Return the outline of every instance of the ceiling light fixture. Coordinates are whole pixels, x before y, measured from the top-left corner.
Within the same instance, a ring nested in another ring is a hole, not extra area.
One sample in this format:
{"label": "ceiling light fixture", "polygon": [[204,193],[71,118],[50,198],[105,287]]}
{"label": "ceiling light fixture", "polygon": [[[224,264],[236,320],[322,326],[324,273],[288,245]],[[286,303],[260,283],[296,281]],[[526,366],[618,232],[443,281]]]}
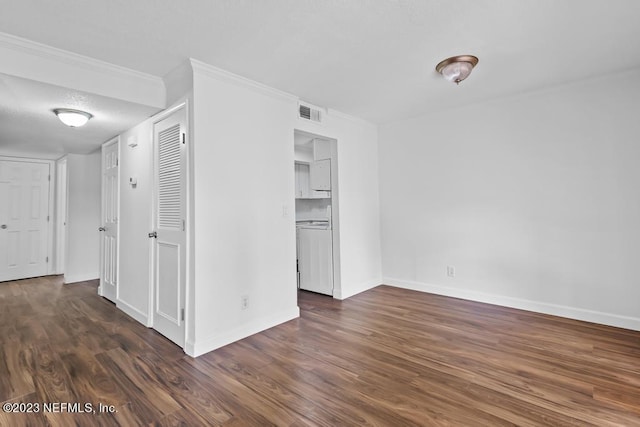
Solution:
{"label": "ceiling light fixture", "polygon": [[469,76],[472,70],[477,64],[479,60],[477,57],[470,55],[461,55],[445,59],[436,66],[436,71],[444,76],[447,80],[458,84]]}
{"label": "ceiling light fixture", "polygon": [[71,109],[61,108],[59,109],[54,109],[53,111],[62,123],[70,127],[79,127],[84,125],[94,116],[91,114],[83,111]]}

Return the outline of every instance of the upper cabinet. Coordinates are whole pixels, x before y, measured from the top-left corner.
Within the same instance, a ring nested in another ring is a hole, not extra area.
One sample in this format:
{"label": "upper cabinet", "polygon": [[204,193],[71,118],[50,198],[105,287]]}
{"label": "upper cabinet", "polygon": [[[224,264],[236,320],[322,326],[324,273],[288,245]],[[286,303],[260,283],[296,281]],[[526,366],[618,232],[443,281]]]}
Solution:
{"label": "upper cabinet", "polygon": [[330,141],[326,140],[318,139],[313,139],[313,156],[314,160],[322,160],[331,158],[331,150]]}
{"label": "upper cabinet", "polygon": [[330,160],[326,159],[309,163],[295,162],[295,197],[299,199],[319,199],[331,197]]}
{"label": "upper cabinet", "polygon": [[322,191],[331,191],[331,163],[330,159],[326,159],[322,160],[315,161],[310,164],[310,186],[311,190]]}

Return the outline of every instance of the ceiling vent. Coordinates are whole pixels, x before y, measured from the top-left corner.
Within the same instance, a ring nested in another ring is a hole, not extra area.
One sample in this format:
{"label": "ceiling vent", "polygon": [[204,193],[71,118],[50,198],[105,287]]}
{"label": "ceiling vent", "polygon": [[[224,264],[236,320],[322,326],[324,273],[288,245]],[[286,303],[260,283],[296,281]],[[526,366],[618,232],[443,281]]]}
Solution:
{"label": "ceiling vent", "polygon": [[322,113],[320,108],[316,107],[306,104],[300,103],[298,111],[300,118],[320,123],[322,122]]}

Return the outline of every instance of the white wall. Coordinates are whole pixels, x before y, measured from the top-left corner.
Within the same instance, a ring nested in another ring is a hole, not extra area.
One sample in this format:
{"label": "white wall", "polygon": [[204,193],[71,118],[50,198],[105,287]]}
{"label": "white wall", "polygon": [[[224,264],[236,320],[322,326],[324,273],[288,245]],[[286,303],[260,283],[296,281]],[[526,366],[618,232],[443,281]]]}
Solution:
{"label": "white wall", "polygon": [[338,228],[339,238],[340,263],[333,265],[340,270],[340,280],[334,291],[334,297],[343,299],[376,286],[382,283],[381,265],[378,163],[378,130],[376,126],[363,120],[345,115],[330,109],[321,124],[299,119],[295,123],[296,129],[337,140],[338,190],[339,224],[334,224],[334,228]]}
{"label": "white wall", "polygon": [[[296,119],[297,98],[198,62],[191,61],[194,70],[190,109],[190,200],[188,225],[190,258],[188,269],[187,332],[186,353],[196,356],[298,316],[295,259],[294,128],[338,139],[338,169],[340,184],[341,223],[346,224],[340,247],[345,261],[339,266],[343,287],[336,297],[345,298],[381,283],[377,162],[377,130],[374,125],[334,112],[321,128]],[[147,230],[150,224],[151,190],[147,188],[151,145],[149,124],[146,122],[121,136],[120,274],[119,307],[146,324],[143,314],[148,312],[149,272],[142,269],[149,261]],[[137,133],[138,147],[131,149],[126,146],[127,137]],[[127,178],[134,174],[138,178],[138,189],[130,189]],[[242,296],[249,296],[249,309],[241,310]]]}
{"label": "white wall", "polygon": [[[188,325],[186,350],[188,354],[198,355],[298,316],[295,270],[295,247],[293,123],[296,105],[294,98],[201,64],[195,64],[194,76],[193,121],[192,135],[193,213],[192,234],[194,254],[192,279],[189,284]],[[241,298],[244,294],[249,297],[248,309],[241,311]],[[289,215],[283,218],[283,207],[288,209]]]}
{"label": "white wall", "polygon": [[101,152],[98,150],[88,155],[68,154],[67,159],[68,187],[68,206],[67,239],[66,244],[67,248],[64,279],[65,283],[71,283],[99,278],[99,247],[100,237],[98,229],[101,224]]}
{"label": "white wall", "polygon": [[[117,300],[117,306],[128,314],[149,327],[150,259],[150,245],[148,234],[151,229],[153,179],[152,130],[151,120],[147,120],[120,136],[119,186],[120,190],[119,223],[119,270]],[[129,184],[129,177],[135,177],[138,184],[134,187]],[[136,140],[137,146],[131,148],[128,144],[131,138]]]}
{"label": "white wall", "polygon": [[313,150],[312,148],[303,149],[297,146],[295,147],[294,148],[294,157],[295,161],[306,162],[310,163],[314,161]]}
{"label": "white wall", "polygon": [[[385,283],[636,329],[640,329],[640,291],[637,268],[640,251],[640,198],[638,194],[640,156],[638,106],[640,95],[640,71],[634,71],[460,109],[440,112],[380,127],[380,161],[383,269]],[[446,265],[456,266],[456,278],[446,277]]]}

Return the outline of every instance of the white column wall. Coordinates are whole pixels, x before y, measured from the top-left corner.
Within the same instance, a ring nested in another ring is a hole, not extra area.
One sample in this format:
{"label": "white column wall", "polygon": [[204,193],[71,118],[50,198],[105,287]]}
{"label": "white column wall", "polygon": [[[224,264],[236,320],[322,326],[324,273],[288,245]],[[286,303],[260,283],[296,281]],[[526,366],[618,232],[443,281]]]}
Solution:
{"label": "white column wall", "polygon": [[101,224],[101,151],[97,150],[89,155],[67,154],[68,190],[67,234],[64,283],[71,283],[99,278],[100,234],[98,230]]}
{"label": "white column wall", "polygon": [[[120,139],[120,153],[119,174],[120,178],[119,235],[119,268],[117,306],[142,323],[150,327],[150,272],[151,266],[149,234],[152,224],[153,164],[152,124],[150,119],[121,134]],[[134,186],[130,185],[129,179],[134,177],[138,183]],[[134,147],[129,146],[130,142],[138,144]]]}
{"label": "white column wall", "polygon": [[[295,260],[293,120],[295,113],[295,99],[241,79],[224,79],[201,64],[194,72],[193,127],[193,225],[194,272],[190,290],[194,310],[188,310],[194,326],[188,331],[186,352],[198,355],[298,316],[296,292]],[[241,309],[241,296],[247,296],[249,301],[247,310]],[[283,218],[283,206],[290,213]]]}

